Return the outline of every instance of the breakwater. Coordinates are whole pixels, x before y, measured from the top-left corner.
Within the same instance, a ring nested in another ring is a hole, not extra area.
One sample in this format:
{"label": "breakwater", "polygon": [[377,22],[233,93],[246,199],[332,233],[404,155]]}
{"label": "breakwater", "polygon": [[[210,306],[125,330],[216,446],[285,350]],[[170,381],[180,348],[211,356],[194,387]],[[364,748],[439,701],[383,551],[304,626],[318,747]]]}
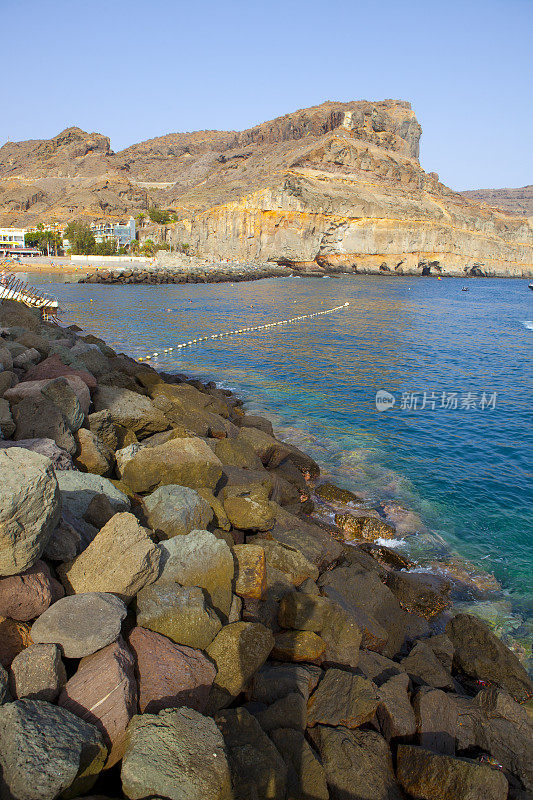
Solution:
{"label": "breakwater", "polygon": [[204,283],[237,282],[255,280],[292,274],[290,270],[273,264],[256,266],[234,265],[214,265],[210,267],[200,266],[190,267],[167,267],[158,265],[146,267],[140,267],[109,269],[100,269],[82,278],[77,282],[95,284],[145,284],[150,285],[169,284]]}
{"label": "breakwater", "polygon": [[[322,481],[316,460],[278,437],[267,419],[245,413],[241,399],[211,383],[161,373],[118,353],[99,337],[41,322],[37,314],[11,302],[0,304],[1,418],[0,606],[3,662],[0,737],[3,778],[13,796],[24,796],[37,781],[47,779],[41,797],[91,794],[144,797],[230,798],[349,797],[355,787],[370,797],[501,798],[531,791],[530,726],[523,705],[533,688],[521,664],[482,621],[469,614],[453,615],[450,580],[417,572],[414,564],[383,542],[395,540],[395,529],[377,505],[371,510],[359,495]],[[315,501],[327,505],[336,518],[329,526],[311,516]]]}

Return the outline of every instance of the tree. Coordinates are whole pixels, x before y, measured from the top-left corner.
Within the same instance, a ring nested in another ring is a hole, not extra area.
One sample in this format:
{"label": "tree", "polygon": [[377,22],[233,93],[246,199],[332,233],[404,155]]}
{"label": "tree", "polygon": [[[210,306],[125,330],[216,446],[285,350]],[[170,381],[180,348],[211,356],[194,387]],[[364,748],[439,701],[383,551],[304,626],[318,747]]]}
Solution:
{"label": "tree", "polygon": [[143,243],[141,249],[144,255],[148,257],[152,257],[155,253],[158,248],[156,244],[150,239],[146,239]]}
{"label": "tree", "polygon": [[88,255],[95,253],[96,241],[91,229],[87,224],[79,221],[72,221],[67,227],[65,237],[69,241],[72,254]]}
{"label": "tree", "polygon": [[169,223],[171,220],[171,216],[169,212],[165,210],[154,208],[149,209],[149,216],[151,221],[155,223],[163,225]]}
{"label": "tree", "polygon": [[136,254],[140,251],[139,241],[135,239],[131,241],[130,245],[130,249],[132,254]]}
{"label": "tree", "polygon": [[45,230],[41,222],[37,227],[37,231],[25,233],[25,243],[26,247],[34,247],[40,250],[43,254],[57,256],[62,250],[62,238],[59,233],[49,230]]}
{"label": "tree", "polygon": [[136,220],[140,226],[138,227],[143,227],[144,220],[146,219],[146,215],[142,212],[141,212],[137,215]]}

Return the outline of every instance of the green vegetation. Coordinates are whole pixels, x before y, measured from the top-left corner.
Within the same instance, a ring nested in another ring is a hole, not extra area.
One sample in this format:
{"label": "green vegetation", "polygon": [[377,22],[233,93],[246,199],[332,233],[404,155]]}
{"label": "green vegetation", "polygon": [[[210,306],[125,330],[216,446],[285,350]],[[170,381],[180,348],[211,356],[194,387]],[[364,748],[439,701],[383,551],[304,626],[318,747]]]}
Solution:
{"label": "green vegetation", "polygon": [[78,221],[72,221],[67,227],[65,234],[65,238],[69,240],[71,253],[77,255],[86,255],[95,254],[96,242],[94,235],[90,227],[85,223]]}
{"label": "green vegetation", "polygon": [[188,254],[190,245],[188,244],[190,243],[182,242],[178,244],[176,248],[177,252],[184,254]]}
{"label": "green vegetation", "polygon": [[48,230],[44,230],[44,226],[39,223],[37,232],[29,232],[25,234],[25,247],[34,247],[40,250],[42,254],[56,256],[62,254],[63,250],[62,237],[59,233]]}
{"label": "green vegetation", "polygon": [[171,215],[169,211],[155,208],[151,208],[149,211],[149,216],[151,221],[160,225],[167,224],[171,221]]}

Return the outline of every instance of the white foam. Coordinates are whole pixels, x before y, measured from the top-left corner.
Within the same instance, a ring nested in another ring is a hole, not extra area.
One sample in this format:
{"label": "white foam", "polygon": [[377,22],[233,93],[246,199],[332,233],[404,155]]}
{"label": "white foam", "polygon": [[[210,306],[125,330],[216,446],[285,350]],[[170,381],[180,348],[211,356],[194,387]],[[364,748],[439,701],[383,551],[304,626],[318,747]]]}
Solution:
{"label": "white foam", "polygon": [[527,329],[532,330],[533,330],[533,321],[529,321],[525,320],[527,321],[523,321],[523,324]]}

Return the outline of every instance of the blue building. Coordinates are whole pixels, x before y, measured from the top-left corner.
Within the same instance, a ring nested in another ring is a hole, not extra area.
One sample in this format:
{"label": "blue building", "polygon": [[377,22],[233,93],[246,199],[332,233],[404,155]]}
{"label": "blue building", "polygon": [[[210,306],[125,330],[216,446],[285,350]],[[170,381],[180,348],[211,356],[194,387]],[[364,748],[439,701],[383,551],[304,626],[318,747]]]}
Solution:
{"label": "blue building", "polygon": [[136,228],[134,218],[130,217],[127,223],[119,222],[92,223],[91,228],[97,243],[114,239],[119,247],[125,247],[129,246],[136,236]]}

